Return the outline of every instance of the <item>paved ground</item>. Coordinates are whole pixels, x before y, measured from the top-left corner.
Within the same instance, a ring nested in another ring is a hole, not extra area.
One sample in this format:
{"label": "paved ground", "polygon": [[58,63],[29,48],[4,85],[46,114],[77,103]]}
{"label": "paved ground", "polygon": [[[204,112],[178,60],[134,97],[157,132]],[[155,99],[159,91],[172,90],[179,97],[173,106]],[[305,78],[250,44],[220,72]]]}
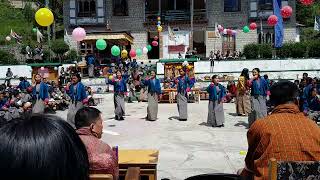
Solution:
{"label": "paved ground", "polygon": [[[214,128],[206,126],[207,108],[207,101],[203,101],[199,104],[189,104],[189,118],[187,122],[181,122],[177,120],[177,111],[176,104],[159,104],[159,119],[155,122],[145,121],[147,103],[140,103],[126,104],[126,112],[128,115],[124,121],[115,121],[113,118],[113,109],[112,94],[106,95],[103,103],[97,106],[103,112],[104,118],[104,127],[105,133],[102,140],[111,145],[118,145],[120,149],[159,149],[160,151],[158,170],[158,179],[164,178],[168,178],[172,180],[179,180],[194,175],[206,173],[235,173],[239,168],[243,167],[245,155],[241,155],[239,151],[247,151],[247,146],[246,133],[247,117],[235,117],[235,104],[225,104],[224,109],[225,109],[226,121],[224,128]],[[58,112],[58,114],[66,119],[66,112]]]}

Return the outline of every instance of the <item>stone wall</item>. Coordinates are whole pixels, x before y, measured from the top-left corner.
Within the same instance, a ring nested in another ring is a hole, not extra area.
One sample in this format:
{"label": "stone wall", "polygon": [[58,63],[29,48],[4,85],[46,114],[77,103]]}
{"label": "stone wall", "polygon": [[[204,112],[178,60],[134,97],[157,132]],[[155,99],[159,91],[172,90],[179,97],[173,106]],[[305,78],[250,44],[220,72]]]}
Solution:
{"label": "stone wall", "polygon": [[244,51],[243,50],[244,46],[247,44],[253,43],[257,43],[258,37],[257,31],[255,30],[253,31],[248,32],[250,33],[244,33],[243,31],[239,31],[236,37],[236,50]]}
{"label": "stone wall", "polygon": [[222,25],[227,28],[239,28],[244,25],[248,23],[248,8],[249,0],[242,0],[241,3],[241,11],[239,12],[224,12],[224,1],[222,0],[216,1],[218,0],[208,0],[206,1],[207,5],[208,27],[214,27],[215,23],[218,23]]}
{"label": "stone wall", "polygon": [[111,30],[114,31],[130,31],[134,33],[146,32],[143,24],[144,22],[145,3],[144,0],[129,0],[128,3],[128,16],[113,16],[113,9],[112,0],[106,0],[106,17],[108,21],[109,19]]}
{"label": "stone wall", "polygon": [[294,42],[297,35],[296,28],[288,27],[290,28],[284,28],[284,42],[290,42],[290,41]]}
{"label": "stone wall", "polygon": [[[134,37],[134,41],[132,45],[132,48],[136,49],[135,50],[139,48],[142,50],[142,49],[144,49],[142,48],[147,46],[147,40],[148,36],[147,32],[143,32],[139,33],[134,33],[130,34]],[[147,55],[144,55],[140,57],[139,56],[137,60],[139,60],[144,61],[148,59]]]}

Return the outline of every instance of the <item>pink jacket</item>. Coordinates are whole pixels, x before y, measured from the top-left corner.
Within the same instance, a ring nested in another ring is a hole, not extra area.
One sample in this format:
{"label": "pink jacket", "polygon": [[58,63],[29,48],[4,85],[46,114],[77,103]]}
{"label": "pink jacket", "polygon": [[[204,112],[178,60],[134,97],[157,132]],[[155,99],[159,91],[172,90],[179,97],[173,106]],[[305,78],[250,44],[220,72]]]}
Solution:
{"label": "pink jacket", "polygon": [[90,167],[90,172],[93,173],[101,173],[112,174],[114,178],[114,180],[118,179],[119,171],[118,160],[115,154],[110,146],[102,141],[92,134],[91,130],[89,128],[85,127],[77,130],[77,133],[83,142],[87,150],[89,159]]}

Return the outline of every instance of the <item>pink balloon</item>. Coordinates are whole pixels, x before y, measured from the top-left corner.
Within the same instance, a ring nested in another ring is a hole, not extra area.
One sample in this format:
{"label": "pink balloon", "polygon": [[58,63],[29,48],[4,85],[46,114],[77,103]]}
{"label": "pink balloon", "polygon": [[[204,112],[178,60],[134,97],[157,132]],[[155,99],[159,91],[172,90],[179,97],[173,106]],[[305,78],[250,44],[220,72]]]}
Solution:
{"label": "pink balloon", "polygon": [[131,49],[129,53],[130,57],[134,58],[135,56],[136,58],[136,51],[133,49]]}
{"label": "pink balloon", "polygon": [[152,46],[158,46],[158,42],[157,41],[153,41],[152,44]]}
{"label": "pink balloon", "polygon": [[227,29],[227,33],[228,35],[232,35],[232,30],[231,29]]}
{"label": "pink balloon", "polygon": [[80,42],[80,41],[84,40],[85,36],[86,38],[86,33],[84,29],[80,27],[76,28],[75,28],[72,33],[72,36],[73,40]]}

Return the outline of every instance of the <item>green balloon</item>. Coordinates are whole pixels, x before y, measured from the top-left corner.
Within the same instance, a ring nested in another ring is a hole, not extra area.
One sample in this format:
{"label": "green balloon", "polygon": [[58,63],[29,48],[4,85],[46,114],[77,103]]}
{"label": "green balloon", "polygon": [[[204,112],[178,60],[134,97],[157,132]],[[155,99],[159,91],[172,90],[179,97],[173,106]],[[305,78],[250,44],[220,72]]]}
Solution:
{"label": "green balloon", "polygon": [[149,51],[153,50],[152,49],[152,46],[151,45],[147,45],[148,52]]}
{"label": "green balloon", "polygon": [[136,50],[137,57],[138,56],[142,56],[143,53],[141,49],[140,48]]}
{"label": "green balloon", "polygon": [[248,26],[244,26],[243,29],[243,31],[244,33],[248,33],[250,30]]}
{"label": "green balloon", "polygon": [[96,41],[96,45],[97,49],[102,50],[104,50],[107,46],[107,44],[105,40],[103,39],[99,39]]}
{"label": "green balloon", "polygon": [[37,28],[33,28],[32,31],[32,32],[36,33],[37,32]]}
{"label": "green balloon", "polygon": [[118,46],[114,45],[113,47],[112,45],[111,52],[113,56],[119,56],[120,54],[120,48]]}

